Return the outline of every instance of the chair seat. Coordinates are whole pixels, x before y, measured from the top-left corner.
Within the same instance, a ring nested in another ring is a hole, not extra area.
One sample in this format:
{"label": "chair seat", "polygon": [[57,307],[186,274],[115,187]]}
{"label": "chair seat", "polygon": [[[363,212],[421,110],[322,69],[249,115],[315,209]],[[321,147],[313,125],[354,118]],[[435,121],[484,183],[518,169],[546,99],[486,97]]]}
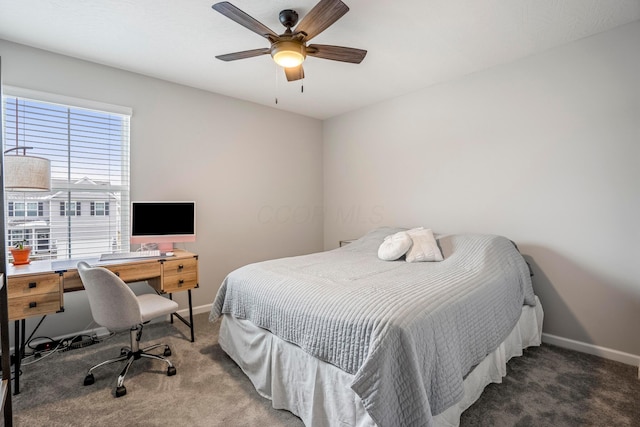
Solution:
{"label": "chair seat", "polygon": [[140,312],[143,323],[158,317],[176,312],[179,306],[176,302],[156,294],[142,294],[137,297],[140,307]]}

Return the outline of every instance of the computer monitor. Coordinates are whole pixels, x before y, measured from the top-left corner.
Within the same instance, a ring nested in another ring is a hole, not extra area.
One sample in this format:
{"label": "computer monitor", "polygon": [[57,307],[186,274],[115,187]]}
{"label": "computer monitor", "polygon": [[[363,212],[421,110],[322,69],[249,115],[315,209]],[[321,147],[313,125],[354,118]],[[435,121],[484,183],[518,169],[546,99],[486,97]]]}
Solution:
{"label": "computer monitor", "polygon": [[131,205],[131,243],[140,244],[156,243],[160,251],[164,252],[171,251],[174,243],[183,242],[194,242],[196,238],[195,221],[195,202],[191,201],[133,201]]}

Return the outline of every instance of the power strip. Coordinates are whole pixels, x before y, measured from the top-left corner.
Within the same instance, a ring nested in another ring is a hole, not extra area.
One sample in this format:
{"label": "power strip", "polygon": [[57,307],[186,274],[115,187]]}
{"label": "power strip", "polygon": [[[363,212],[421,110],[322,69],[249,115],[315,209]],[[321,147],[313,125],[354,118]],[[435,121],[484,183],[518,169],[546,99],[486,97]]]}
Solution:
{"label": "power strip", "polygon": [[61,351],[66,351],[74,349],[78,349],[90,346],[91,345],[98,343],[100,341],[98,341],[92,337],[77,337],[68,345]]}
{"label": "power strip", "polygon": [[53,350],[55,348],[59,345],[60,341],[55,340],[37,344],[34,350],[36,352],[41,352]]}

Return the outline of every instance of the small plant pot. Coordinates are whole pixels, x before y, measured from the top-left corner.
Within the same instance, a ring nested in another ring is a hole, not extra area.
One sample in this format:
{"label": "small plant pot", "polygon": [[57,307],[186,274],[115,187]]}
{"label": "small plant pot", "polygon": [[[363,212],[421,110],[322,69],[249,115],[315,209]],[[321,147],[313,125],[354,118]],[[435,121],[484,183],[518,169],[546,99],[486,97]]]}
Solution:
{"label": "small plant pot", "polygon": [[22,249],[14,248],[10,248],[10,251],[14,260],[12,265],[24,265],[30,263],[29,255],[30,257],[31,247],[26,247]]}

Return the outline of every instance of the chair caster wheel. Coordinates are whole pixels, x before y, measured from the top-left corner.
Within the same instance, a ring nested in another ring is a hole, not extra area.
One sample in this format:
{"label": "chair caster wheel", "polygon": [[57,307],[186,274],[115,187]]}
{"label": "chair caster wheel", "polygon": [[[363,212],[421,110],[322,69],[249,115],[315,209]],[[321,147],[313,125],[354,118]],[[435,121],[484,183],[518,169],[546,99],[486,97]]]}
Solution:
{"label": "chair caster wheel", "polygon": [[165,347],[163,354],[164,357],[168,357],[172,355],[171,349],[167,346],[168,347]]}
{"label": "chair caster wheel", "polygon": [[176,375],[176,371],[177,372],[175,367],[171,366],[172,367],[168,367],[167,372],[167,376],[171,376]]}
{"label": "chair caster wheel", "polygon": [[127,393],[125,386],[118,386],[120,387],[116,387],[115,396],[116,398],[119,397],[126,395],[126,391]]}
{"label": "chair caster wheel", "polygon": [[123,356],[127,355],[128,351],[127,349],[123,348],[121,348],[120,353],[121,356]]}
{"label": "chair caster wheel", "polygon": [[94,384],[95,380],[94,376],[93,374],[89,374],[85,377],[84,382],[84,386],[90,385]]}

